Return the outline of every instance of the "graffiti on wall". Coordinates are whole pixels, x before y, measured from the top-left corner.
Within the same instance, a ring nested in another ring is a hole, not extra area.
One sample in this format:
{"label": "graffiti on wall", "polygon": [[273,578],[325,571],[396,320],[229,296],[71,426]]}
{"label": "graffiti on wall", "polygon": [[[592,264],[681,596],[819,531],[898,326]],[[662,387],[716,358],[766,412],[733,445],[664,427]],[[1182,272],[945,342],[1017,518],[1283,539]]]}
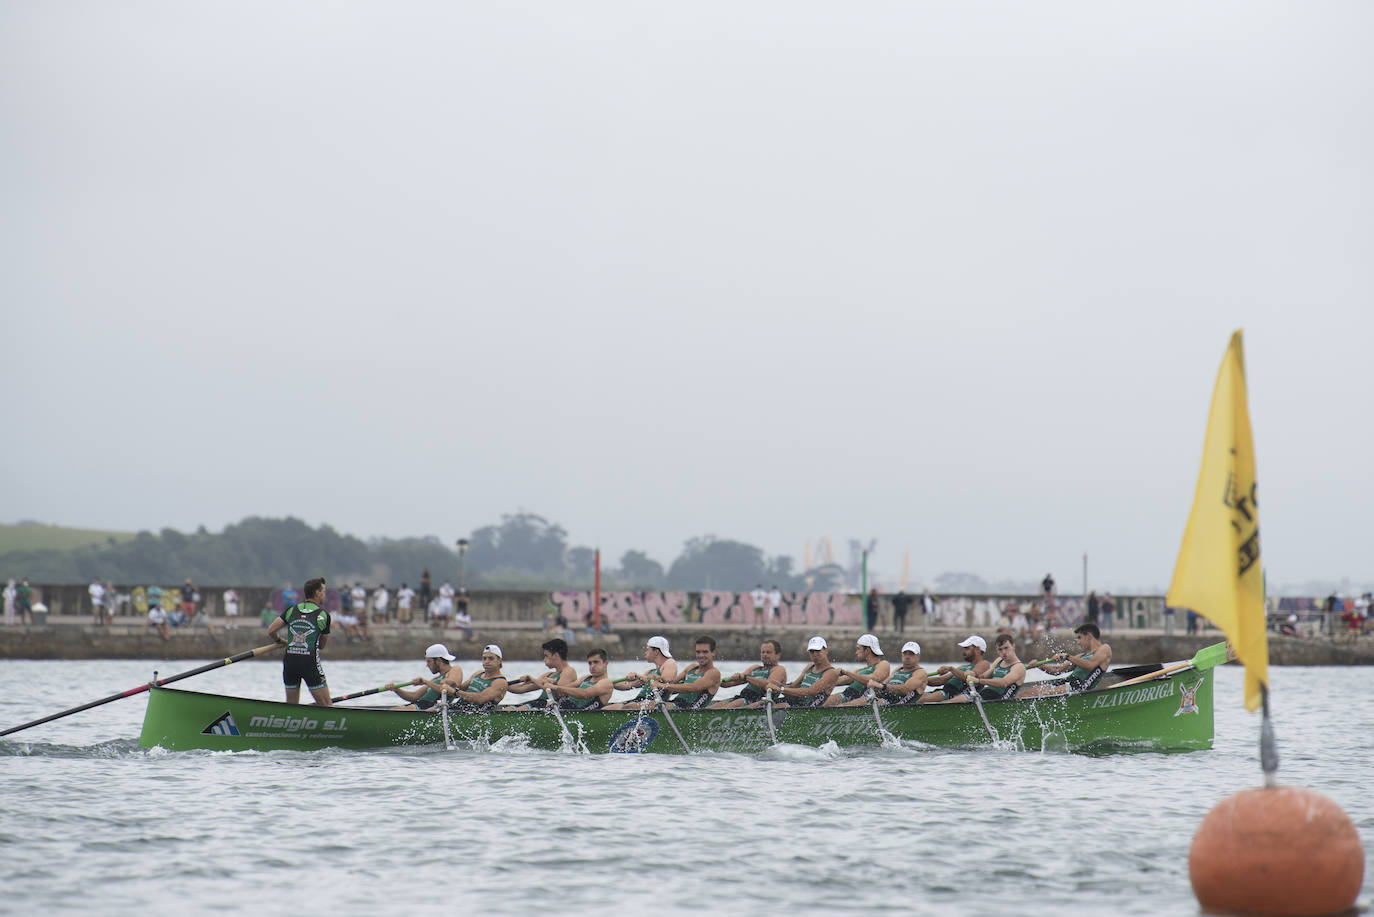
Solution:
{"label": "graffiti on wall", "polygon": [[[750,592],[707,591],[696,594],[680,591],[614,591],[600,593],[600,615],[613,624],[691,624],[732,624],[777,623],[788,625],[847,625],[860,623],[861,609],[859,597],[836,593],[782,592],[776,620],[771,619],[767,608],[755,608]],[[550,609],[574,626],[585,621],[593,606],[593,596],[590,590],[551,591],[549,598]]]}

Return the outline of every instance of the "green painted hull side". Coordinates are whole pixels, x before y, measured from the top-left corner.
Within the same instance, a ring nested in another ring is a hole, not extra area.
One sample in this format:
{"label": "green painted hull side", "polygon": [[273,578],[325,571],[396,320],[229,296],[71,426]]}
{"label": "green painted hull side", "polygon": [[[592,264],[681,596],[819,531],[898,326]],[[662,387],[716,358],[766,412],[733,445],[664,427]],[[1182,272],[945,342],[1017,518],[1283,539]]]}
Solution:
{"label": "green painted hull side", "polygon": [[[1213,737],[1212,670],[1188,670],[1168,678],[1071,697],[1027,699],[983,704],[987,726],[973,703],[879,708],[883,729],[899,740],[958,747],[993,744],[990,727],[1000,742],[1024,748],[1101,752],[1130,750],[1179,751],[1211,748]],[[442,720],[438,714],[359,707],[320,708],[154,687],[150,694],[139,746],[184,750],[363,749],[445,743]],[[479,745],[510,741],[552,751],[570,745],[578,751],[684,753],[684,743],[693,751],[755,752],[773,744],[763,710],[673,711],[670,723],[662,713],[601,711],[563,714],[572,742],[566,741],[557,718],[546,712],[516,711],[450,716],[450,733],[456,745]],[[876,745],[884,741],[872,707],[773,711],[777,742],[817,746],[833,741],[839,746]]]}

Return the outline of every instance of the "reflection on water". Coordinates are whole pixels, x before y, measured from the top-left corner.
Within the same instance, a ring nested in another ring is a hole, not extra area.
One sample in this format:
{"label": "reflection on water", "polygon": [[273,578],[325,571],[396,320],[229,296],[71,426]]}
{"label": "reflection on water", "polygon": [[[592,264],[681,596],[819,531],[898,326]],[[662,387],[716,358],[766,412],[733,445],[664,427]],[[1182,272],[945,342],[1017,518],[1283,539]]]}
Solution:
{"label": "reflection on water", "polygon": [[[134,914],[161,911],[371,914],[466,907],[501,913],[631,907],[661,912],[768,906],[783,914],[876,907],[928,912],[961,906],[1034,913],[1084,908],[1112,914],[1195,914],[1185,865],[1192,832],[1209,807],[1231,791],[1258,784],[1258,719],[1243,712],[1239,669],[1218,672],[1216,748],[1208,753],[1087,756],[996,748],[961,750],[896,741],[863,748],[770,746],[753,755],[633,756],[536,751],[517,738],[369,752],[166,752],[135,747],[145,700],[122,700],[0,740],[0,842],[5,880],[0,912]],[[1366,796],[1374,709],[1365,669],[1274,669],[1275,724],[1282,747],[1281,779],[1327,792],[1351,815],[1374,856],[1374,806]],[[90,663],[7,662],[0,669],[0,723],[14,724],[148,680],[149,663],[103,660]],[[188,688],[276,698],[279,667],[246,662],[197,677]],[[330,680],[341,692],[408,677],[420,664],[357,662],[330,664]]]}

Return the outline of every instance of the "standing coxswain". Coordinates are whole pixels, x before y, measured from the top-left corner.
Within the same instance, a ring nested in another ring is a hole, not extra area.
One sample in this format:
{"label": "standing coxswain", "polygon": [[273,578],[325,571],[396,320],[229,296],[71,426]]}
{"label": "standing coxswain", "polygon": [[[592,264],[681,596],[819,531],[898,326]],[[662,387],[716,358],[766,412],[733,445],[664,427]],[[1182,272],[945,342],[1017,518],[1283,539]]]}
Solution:
{"label": "standing coxswain", "polygon": [[[330,614],[323,607],[326,581],[322,576],[306,580],[304,588],[305,601],[289,606],[268,626],[268,635],[285,646],[283,658],[283,679],[287,704],[298,704],[302,679],[318,705],[327,706],[331,704],[330,693],[321,665],[321,653],[326,644],[330,630]],[[284,640],[277,635],[284,628],[287,632],[290,640]]]}

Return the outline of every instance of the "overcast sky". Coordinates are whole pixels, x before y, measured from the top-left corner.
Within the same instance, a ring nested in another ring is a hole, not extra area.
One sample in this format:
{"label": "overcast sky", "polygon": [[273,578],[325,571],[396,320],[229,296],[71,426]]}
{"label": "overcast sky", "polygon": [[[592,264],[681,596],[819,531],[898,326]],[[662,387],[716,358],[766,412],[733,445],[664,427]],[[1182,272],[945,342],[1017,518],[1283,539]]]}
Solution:
{"label": "overcast sky", "polygon": [[1231,331],[1244,327],[1269,580],[1374,579],[1372,98],[1371,3],[517,3],[28,3],[0,1],[0,286],[4,331],[0,518],[110,529],[220,528],[247,515],[295,516],[364,537],[436,534],[448,542],[519,508],[543,514],[614,561],[628,547],[670,563],[686,538],[712,532],[802,560],[807,539],[877,538],[871,567],[895,586],[908,547],[913,584],[951,570],[1080,586],[1085,550],[1094,587],[1167,586],[1193,494],[1212,386]]}

